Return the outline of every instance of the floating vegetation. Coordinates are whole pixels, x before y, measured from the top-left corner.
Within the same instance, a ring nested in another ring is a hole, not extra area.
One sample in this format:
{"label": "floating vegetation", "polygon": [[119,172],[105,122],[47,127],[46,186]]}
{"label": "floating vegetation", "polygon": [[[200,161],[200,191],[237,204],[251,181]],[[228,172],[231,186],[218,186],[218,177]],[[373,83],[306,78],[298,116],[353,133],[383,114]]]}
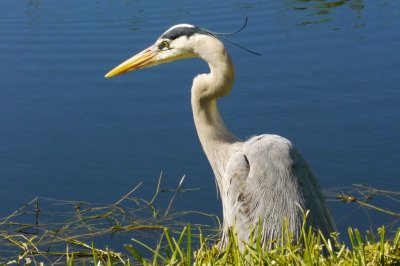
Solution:
{"label": "floating vegetation", "polygon": [[368,222],[371,228],[375,226],[375,230],[382,225],[382,219],[387,220],[391,222],[385,225],[388,231],[394,233],[400,225],[400,192],[380,189],[363,184],[354,184],[349,187],[340,187],[332,188],[324,192],[325,195],[328,201],[340,203],[345,203],[348,208],[346,208],[346,215],[337,219],[337,223],[347,220],[351,215],[363,215]]}
{"label": "floating vegetation", "polygon": [[[32,200],[8,216],[0,219],[0,265],[12,261],[19,263],[25,260],[30,262],[43,261],[47,263],[64,265],[68,254],[74,254],[75,261],[81,258],[86,258],[95,256],[99,258],[108,257],[122,261],[127,253],[112,251],[107,245],[117,236],[126,236],[128,242],[131,238],[155,242],[167,227],[172,233],[181,231],[185,224],[182,217],[199,215],[209,217],[214,226],[200,225],[191,225],[200,228],[209,235],[217,236],[220,224],[217,216],[194,211],[171,212],[170,207],[177,193],[183,193],[187,191],[182,188],[183,177],[171,200],[167,211],[163,213],[158,208],[156,203],[160,191],[161,175],[156,190],[150,201],[132,196],[142,183],[140,183],[127,194],[114,203],[108,205],[91,203],[82,201],[70,201],[39,197]],[[96,246],[103,245],[103,249],[95,248],[93,242]]]}

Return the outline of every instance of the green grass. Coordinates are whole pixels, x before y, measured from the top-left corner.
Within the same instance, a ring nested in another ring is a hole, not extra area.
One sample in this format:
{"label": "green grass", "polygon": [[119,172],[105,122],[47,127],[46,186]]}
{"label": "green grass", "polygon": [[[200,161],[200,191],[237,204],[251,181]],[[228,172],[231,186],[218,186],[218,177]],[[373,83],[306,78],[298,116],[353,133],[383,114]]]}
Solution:
{"label": "green grass", "polygon": [[[230,245],[225,249],[219,250],[218,245],[209,244],[204,237],[200,234],[200,244],[192,246],[196,241],[191,240],[190,226],[184,228],[179,236],[175,238],[170,236],[169,229],[165,229],[158,245],[153,249],[142,243],[138,242],[138,244],[150,250],[153,255],[151,259],[145,259],[132,245],[126,246],[133,258],[142,265],[400,265],[400,228],[396,233],[393,239],[389,240],[385,234],[385,226],[378,229],[378,238],[374,239],[368,231],[364,237],[357,229],[348,228],[351,245],[347,246],[338,240],[337,234],[328,239],[319,233],[315,233],[309,228],[303,228],[301,239],[298,244],[294,244],[287,230],[284,237],[276,241],[277,245],[271,250],[263,249],[258,241],[251,245],[245,244],[243,248],[239,248],[239,240],[234,234],[230,234]],[[167,241],[167,245],[161,248],[163,241]],[[186,245],[182,243],[186,239]],[[191,250],[195,250],[192,255]]]}
{"label": "green grass", "polygon": [[[66,256],[59,262],[65,261],[67,265],[173,265],[400,265],[400,228],[391,240],[386,238],[384,227],[379,228],[377,240],[368,231],[364,237],[357,229],[349,228],[348,232],[350,239],[351,245],[347,246],[339,241],[336,236],[326,239],[320,234],[304,228],[300,244],[293,244],[288,233],[284,239],[279,239],[274,249],[270,250],[262,249],[258,242],[252,245],[244,245],[243,249],[238,248],[239,241],[235,235],[230,236],[230,246],[220,251],[217,244],[210,244],[205,236],[200,234],[198,239],[193,237],[190,225],[184,227],[180,234],[173,236],[169,229],[165,228],[157,245],[153,247],[136,240],[134,244],[124,245],[129,255],[123,255],[114,251],[97,249],[93,246],[85,246],[91,255],[83,258],[81,252],[70,252],[68,248],[63,256]],[[21,253],[19,259],[13,260],[21,265],[38,265],[42,262],[47,265],[45,260],[37,261],[33,253]],[[137,247],[145,248],[151,252],[151,256],[145,258]]]}
{"label": "green grass", "polygon": [[[355,228],[348,228],[347,237],[334,232],[329,239],[303,225],[300,242],[295,243],[287,228],[287,224],[283,223],[283,236],[273,242],[274,249],[263,249],[260,234],[254,231],[251,237],[251,244],[242,243],[231,231],[229,247],[220,250],[218,243],[218,231],[214,230],[221,227],[217,217],[192,211],[188,212],[174,212],[171,206],[177,194],[189,191],[182,188],[182,181],[177,190],[172,190],[173,195],[166,211],[162,212],[155,203],[160,189],[160,181],[154,195],[149,201],[130,196],[137,187],[116,202],[107,206],[84,202],[36,198],[0,221],[0,265],[11,265],[400,265],[400,227],[393,226],[398,220],[399,212],[372,205],[371,199],[383,195],[398,202],[399,193],[374,189],[367,187],[357,195],[348,191],[333,194],[327,199],[335,199],[380,213],[393,217],[393,223],[387,227],[382,226],[375,230],[361,232]],[[109,237],[116,234],[129,235],[130,239],[126,240],[126,244],[113,249],[98,244],[98,237]],[[214,226],[207,226],[199,224],[186,224],[187,216],[193,221],[196,214],[208,217],[214,222]],[[343,201],[343,197],[351,194],[352,201]],[[347,244],[340,239],[348,238]]]}
{"label": "green grass", "polygon": [[[194,229],[188,224],[179,232],[174,229],[164,228],[157,243],[153,246],[132,238],[132,243],[124,245],[126,254],[113,250],[96,248],[93,244],[89,245],[79,241],[70,241],[65,252],[53,253],[40,251],[35,244],[35,238],[27,238],[23,241],[17,241],[9,239],[17,247],[21,250],[17,257],[8,261],[13,265],[46,265],[50,262],[54,264],[81,265],[400,265],[400,227],[393,237],[387,236],[384,225],[379,228],[375,235],[367,231],[363,236],[357,229],[349,228],[348,233],[350,245],[345,244],[339,240],[338,234],[333,234],[327,239],[322,234],[314,232],[311,228],[303,226],[300,241],[295,244],[284,222],[283,227],[284,233],[281,239],[277,239],[274,243],[274,248],[270,250],[262,248],[259,235],[255,232],[252,237],[252,244],[241,243],[235,234],[231,233],[229,246],[225,249],[220,250],[214,238],[209,239],[199,227]],[[79,251],[72,251],[71,246],[83,248]]]}

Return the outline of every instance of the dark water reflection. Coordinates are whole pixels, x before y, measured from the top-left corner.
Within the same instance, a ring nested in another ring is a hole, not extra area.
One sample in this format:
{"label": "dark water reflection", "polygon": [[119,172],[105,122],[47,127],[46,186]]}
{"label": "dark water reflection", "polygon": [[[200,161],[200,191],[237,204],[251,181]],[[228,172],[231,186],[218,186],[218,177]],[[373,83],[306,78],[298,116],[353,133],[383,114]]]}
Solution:
{"label": "dark water reflection", "polygon": [[[400,156],[400,113],[399,104],[400,64],[398,58],[400,35],[400,3],[395,1],[236,1],[226,2],[204,1],[32,1],[1,1],[0,6],[0,44],[2,85],[0,89],[0,178],[1,216],[5,216],[35,196],[109,203],[118,199],[141,180],[146,181],[137,196],[146,197],[152,194],[160,172],[164,172],[164,187],[174,187],[185,174],[187,187],[202,187],[203,191],[181,194],[175,209],[196,209],[207,212],[220,213],[220,208],[211,171],[198,142],[191,115],[189,90],[194,74],[208,70],[204,63],[192,60],[170,64],[109,80],[103,78],[104,73],[124,59],[147,46],[170,25],[187,22],[217,31],[232,31],[239,28],[245,16],[249,16],[249,26],[241,33],[230,38],[236,42],[263,55],[259,58],[227,43],[236,67],[237,75],[234,89],[228,98],[221,100],[221,112],[232,131],[242,138],[264,133],[276,133],[291,139],[300,149],[318,176],[323,187],[347,186],[353,183],[366,183],[387,189],[400,190],[397,166]],[[348,225],[370,226],[362,210],[348,217],[354,207],[332,202],[335,216],[340,222],[339,227],[343,232]],[[388,222],[391,217],[375,217],[378,224]],[[170,193],[161,197],[170,198]]]}
{"label": "dark water reflection", "polygon": [[343,7],[349,8],[354,11],[357,18],[360,19],[362,11],[365,6],[363,0],[357,0],[351,1],[347,0],[337,1],[323,1],[319,0],[315,1],[303,0],[295,1],[292,4],[294,10],[302,12],[306,19],[300,22],[299,25],[317,24],[327,22],[332,22],[340,17],[333,13],[341,11],[336,10]]}

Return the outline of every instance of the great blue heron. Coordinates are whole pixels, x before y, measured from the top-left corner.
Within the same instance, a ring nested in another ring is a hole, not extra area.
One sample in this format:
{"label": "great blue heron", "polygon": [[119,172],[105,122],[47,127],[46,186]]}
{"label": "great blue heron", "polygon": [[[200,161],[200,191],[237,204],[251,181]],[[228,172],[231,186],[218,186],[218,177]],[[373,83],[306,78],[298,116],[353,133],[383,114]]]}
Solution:
{"label": "great blue heron", "polygon": [[261,135],[242,141],[228,130],[221,117],[217,107],[217,99],[229,94],[234,81],[234,66],[227,51],[217,35],[207,30],[188,24],[180,24],[172,27],[162,34],[153,45],[122,63],[107,73],[105,77],[112,77],[126,72],[170,62],[178,59],[199,58],[207,62],[211,73],[199,74],[194,78],[191,90],[191,102],[195,124],[201,144],[214,172],[221,196],[223,211],[223,228],[222,241],[223,245],[227,244],[227,237],[230,229],[234,228],[240,240],[249,241],[251,228],[262,227],[254,232],[261,232],[263,245],[270,246],[272,241],[276,240],[281,236],[283,220],[287,220],[288,228],[296,241],[299,237],[304,218],[303,210],[309,210],[308,224],[319,229],[327,236],[336,228],[317,180],[305,161],[289,140],[277,135]]}

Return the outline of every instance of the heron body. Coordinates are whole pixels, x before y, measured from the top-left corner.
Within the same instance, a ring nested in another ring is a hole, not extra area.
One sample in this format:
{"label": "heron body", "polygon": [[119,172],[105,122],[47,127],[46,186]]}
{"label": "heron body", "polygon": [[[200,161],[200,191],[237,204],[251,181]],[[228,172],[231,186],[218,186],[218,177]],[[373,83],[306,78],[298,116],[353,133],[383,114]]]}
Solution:
{"label": "heron body", "polygon": [[110,77],[134,70],[152,66],[180,59],[193,58],[200,58],[208,63],[211,72],[197,75],[194,79],[191,91],[191,101],[195,125],[201,144],[213,170],[221,197],[223,209],[223,229],[222,244],[227,245],[229,230],[234,230],[242,241],[249,241],[251,228],[257,228],[261,235],[264,246],[269,246],[282,235],[282,224],[286,220],[290,231],[296,241],[299,237],[304,218],[303,210],[309,210],[308,224],[321,231],[326,235],[335,230],[335,226],[318,182],[309,167],[300,154],[290,141],[277,135],[261,135],[242,141],[227,129],[218,110],[217,102],[218,98],[228,95],[233,85],[235,73],[232,61],[222,42],[213,33],[189,24],[180,24],[172,27],[160,36],[153,45],[119,65],[108,73],[105,77]]}

